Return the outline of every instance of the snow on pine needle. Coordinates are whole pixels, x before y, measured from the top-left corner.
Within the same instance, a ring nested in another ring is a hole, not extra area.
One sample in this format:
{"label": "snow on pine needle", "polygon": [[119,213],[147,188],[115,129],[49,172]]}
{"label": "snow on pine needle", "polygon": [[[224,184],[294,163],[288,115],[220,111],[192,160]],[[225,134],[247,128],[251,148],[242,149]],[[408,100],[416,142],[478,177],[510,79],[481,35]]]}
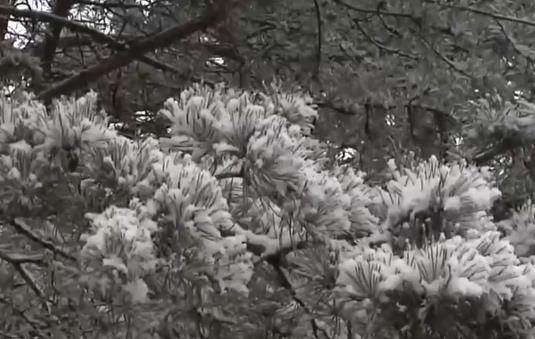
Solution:
{"label": "snow on pine needle", "polygon": [[[194,86],[168,102],[162,113],[172,124],[170,139],[130,141],[107,126],[107,118],[96,111],[94,93],[77,100],[67,99],[56,102],[51,112],[28,96],[0,100],[0,197],[2,205],[49,205],[42,180],[56,166],[51,160],[61,153],[76,152],[81,162],[70,172],[55,171],[63,176],[54,183],[69,188],[52,192],[76,200],[75,207],[84,209],[92,227],[81,241],[81,277],[98,301],[115,301],[126,296],[134,302],[150,304],[147,299],[188,295],[190,287],[211,296],[194,305],[200,309],[224,300],[249,303],[250,284],[259,262],[272,265],[274,256],[280,256],[273,273],[282,279],[302,318],[297,327],[308,328],[310,319],[320,328],[334,328],[339,316],[353,323],[354,319],[383,328],[416,322],[427,330],[439,328],[430,320],[460,314],[450,328],[460,323],[472,327],[461,311],[467,305],[481,311],[478,327],[492,326],[499,319],[514,324],[535,322],[535,269],[526,256],[531,255],[533,214],[531,209],[519,210],[507,224],[500,224],[507,237],[501,237],[487,212],[500,195],[488,168],[470,166],[463,162],[442,164],[434,157],[399,168],[391,161],[391,177],[383,188],[368,186],[358,170],[329,163],[325,144],[310,135],[318,112],[308,97],[301,94],[284,94],[276,88],[266,94],[215,87]],[[433,234],[417,244],[405,228],[432,228]],[[381,230],[405,235],[401,249],[393,238],[378,236]],[[451,307],[448,315],[439,310],[443,304]],[[383,318],[395,314],[404,320]],[[88,204],[89,196],[100,203]]]}
{"label": "snow on pine needle", "polygon": [[270,116],[277,115],[286,118],[287,123],[297,126],[304,131],[310,131],[317,116],[317,110],[310,100],[303,99],[298,94],[292,95],[253,93],[226,88],[222,85],[218,85],[215,89],[200,85],[196,85],[182,92],[178,100],[171,99],[167,101],[165,107],[160,113],[172,123],[170,138],[164,140],[167,147],[179,150],[197,151],[193,158],[197,159],[207,152],[237,152],[243,155],[249,139],[253,134],[257,125]]}
{"label": "snow on pine needle", "polygon": [[286,92],[281,91],[281,85],[271,84],[271,97],[274,103],[276,113],[283,116],[292,123],[300,126],[303,134],[308,135],[313,131],[315,122],[318,118],[317,105],[313,103],[313,98],[301,91]]}
{"label": "snow on pine needle", "polygon": [[39,125],[43,118],[47,115],[45,106],[40,102],[32,100],[31,96],[25,92],[21,92],[9,98],[4,96],[0,97],[0,153],[5,153],[14,148],[21,149],[30,149],[32,145],[42,142],[42,136],[34,134],[39,130]]}
{"label": "snow on pine needle", "polygon": [[106,147],[90,149],[87,153],[85,170],[85,173],[93,179],[109,188],[120,188],[132,194],[139,194],[145,197],[153,194],[159,183],[155,181],[154,174],[154,166],[163,162],[163,153],[160,151],[157,139],[147,138],[140,141],[135,141],[122,137],[117,137],[108,143]]}
{"label": "snow on pine needle", "polygon": [[249,140],[245,157],[245,173],[249,181],[263,195],[277,195],[288,197],[300,193],[304,187],[307,178],[302,174],[305,168],[315,166],[312,160],[308,158],[309,151],[303,144],[299,128],[288,127],[285,119],[273,116],[262,121],[257,127],[255,132]]}
{"label": "snow on pine needle", "polygon": [[460,232],[464,234],[467,230],[484,230],[488,227],[494,227],[485,220],[486,212],[491,208],[494,201],[502,194],[494,185],[490,171],[486,168],[467,165],[463,163],[440,164],[434,155],[428,161],[422,162],[411,168],[398,168],[392,160],[389,164],[392,172],[392,179],[386,185],[385,189],[379,189],[375,201],[378,207],[378,213],[386,230],[392,230],[399,228],[420,218],[425,222],[433,221],[433,216],[440,216],[440,223],[432,226],[437,227],[435,237],[439,236],[442,231],[451,234]]}
{"label": "snow on pine needle", "polygon": [[[344,260],[339,267],[336,294],[349,316],[361,318],[381,310],[400,309],[410,313],[409,307],[421,307],[420,313],[428,309],[424,306],[438,299],[455,304],[471,303],[476,304],[480,303],[489,318],[499,314],[506,314],[512,303],[519,303],[519,296],[525,296],[531,301],[535,293],[533,286],[533,266],[520,263],[511,245],[507,240],[501,239],[499,232],[485,232],[479,239],[465,239],[459,236],[434,242],[422,248],[410,247],[400,256],[393,253],[390,246],[385,244],[378,248],[364,248],[352,258]],[[533,321],[535,316],[533,303],[524,309],[518,307],[514,309],[515,314]],[[423,298],[421,303],[411,304],[415,296]]]}
{"label": "snow on pine needle", "polygon": [[[105,294],[113,294],[113,288],[115,284],[119,284],[125,292],[129,293],[134,302],[147,302],[149,289],[142,279],[145,275],[154,273],[158,260],[155,255],[155,248],[151,236],[157,229],[157,224],[151,219],[151,215],[144,206],[134,200],[129,208],[122,208],[111,206],[101,213],[89,213],[85,215],[91,221],[92,227],[90,232],[83,237],[85,244],[81,252],[81,261],[87,276],[86,278],[90,287],[100,289]],[[108,269],[111,275],[105,273]]]}
{"label": "snow on pine needle", "polygon": [[371,188],[364,183],[364,173],[357,173],[354,169],[347,167],[334,167],[333,172],[341,186],[343,192],[349,196],[350,200],[348,208],[349,215],[348,215],[351,231],[355,236],[360,237],[368,235],[377,231],[378,219],[371,213],[369,206],[373,204]]}
{"label": "snow on pine needle", "polygon": [[500,96],[495,96],[491,98],[480,99],[471,103],[470,108],[475,110],[475,114],[469,114],[473,117],[467,129],[467,137],[475,141],[479,139],[479,144],[483,140],[499,140],[500,138],[517,141],[526,140],[533,140],[535,133],[535,105],[524,100],[519,100],[515,103],[504,101]]}
{"label": "snow on pine needle", "polygon": [[47,160],[35,154],[23,150],[13,149],[6,155],[0,155],[0,204],[7,207],[13,203],[28,207],[35,207],[40,203],[36,193],[43,187],[43,183],[40,179],[42,176],[43,168],[46,168]]}
{"label": "snow on pine needle", "polygon": [[107,142],[116,137],[116,131],[108,127],[108,117],[103,113],[97,112],[97,96],[95,92],[91,92],[78,99],[63,99],[54,102],[50,115],[41,121],[40,132],[43,134],[44,140],[36,149],[42,149],[51,151],[68,150],[74,150],[79,151],[83,148],[96,148],[105,146]]}
{"label": "snow on pine needle", "polygon": [[234,289],[246,293],[247,291],[246,284],[252,273],[252,255],[246,251],[246,237],[242,235],[223,236],[222,233],[230,231],[234,224],[225,199],[217,180],[207,171],[202,169],[192,161],[190,156],[166,156],[163,160],[163,165],[159,170],[163,183],[156,191],[153,198],[149,203],[156,213],[164,213],[176,230],[180,233],[186,231],[203,245],[199,257],[213,268],[222,287]]}
{"label": "snow on pine needle", "polygon": [[117,136],[116,131],[107,126],[108,119],[104,113],[97,112],[96,107],[97,98],[95,92],[91,92],[78,99],[64,99],[54,102],[51,112],[47,112],[46,108],[40,102],[33,100],[29,94],[21,93],[10,99],[1,98],[0,103],[2,110],[0,114],[0,153],[4,153],[12,149],[16,149],[41,154],[61,167],[69,167],[68,160],[72,157],[78,158],[82,152],[99,147],[103,147]]}
{"label": "snow on pine needle", "polygon": [[507,236],[508,239],[515,248],[517,255],[524,257],[530,257],[535,255],[535,206],[530,199],[519,209],[514,211],[511,218],[501,221],[498,226]]}

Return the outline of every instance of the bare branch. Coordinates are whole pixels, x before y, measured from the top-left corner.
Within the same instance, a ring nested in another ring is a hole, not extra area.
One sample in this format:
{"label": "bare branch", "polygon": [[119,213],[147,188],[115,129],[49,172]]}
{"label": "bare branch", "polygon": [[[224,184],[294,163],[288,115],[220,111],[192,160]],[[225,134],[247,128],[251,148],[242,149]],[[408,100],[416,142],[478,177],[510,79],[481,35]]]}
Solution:
{"label": "bare branch", "polygon": [[499,14],[484,10],[465,6],[455,5],[441,5],[444,7],[469,12],[480,15],[490,17],[496,20],[508,21],[511,22],[525,25],[535,27],[535,22],[525,19],[514,17]]}
{"label": "bare branch", "polygon": [[322,44],[323,38],[322,25],[322,21],[320,8],[318,2],[318,0],[314,0],[314,4],[316,16],[317,26],[317,37],[316,64],[316,76],[320,75],[319,74],[321,64]]}
{"label": "bare branch", "polygon": [[21,264],[14,264],[14,267],[23,279],[34,292],[42,301],[43,307],[49,311],[50,311],[48,304],[46,302],[47,298],[44,292],[38,284],[32,274]]}
{"label": "bare branch", "polygon": [[474,79],[475,78],[462,69],[451,60],[443,54],[426,39],[422,36],[420,36],[420,38],[424,43],[426,45],[445,63],[452,69],[458,73],[467,77],[470,79]]}
{"label": "bare branch", "polygon": [[363,35],[373,44],[378,48],[387,52],[400,55],[401,56],[414,60],[420,60],[417,56],[403,52],[403,51],[395,49],[385,45],[381,42],[378,41],[371,36],[358,21],[359,20],[353,20],[353,21],[357,26]]}
{"label": "bare branch", "polygon": [[220,11],[215,9],[209,11],[204,15],[183,25],[176,25],[168,29],[150,37],[144,38],[138,42],[132,44],[130,49],[115,54],[105,59],[96,65],[82,71],[77,74],[54,85],[38,94],[38,99],[46,101],[56,96],[69,93],[97,79],[101,76],[109,73],[116,69],[124,66],[128,64],[133,60],[142,56],[146,53],[156,49],[165,47],[173,42],[184,38],[198,31],[203,30],[223,20],[224,16]]}
{"label": "bare branch", "polygon": [[[499,14],[484,10],[470,7],[466,6],[447,4],[441,4],[440,6],[444,8],[456,9],[457,10],[469,12],[480,15],[489,17],[494,19],[512,22],[529,26],[535,27],[535,22],[529,20],[505,15]],[[419,19],[410,13],[387,11],[379,8],[375,9],[365,8],[349,4],[342,0],[334,0],[334,2],[354,11],[363,13],[405,18],[412,20]]]}
{"label": "bare branch", "polygon": [[42,304],[45,309],[49,310],[48,304],[46,302],[46,296],[43,290],[41,289],[33,276],[24,266],[25,263],[42,264],[43,262],[43,256],[39,255],[27,256],[14,253],[10,253],[4,250],[0,250],[0,259],[1,259],[11,264],[25,282],[34,292],[42,301]]}
{"label": "bare branch", "polygon": [[[34,19],[69,28],[72,31],[85,34],[97,42],[106,44],[112,48],[122,51],[126,51],[130,48],[128,45],[118,41],[111,37],[99,31],[87,26],[50,13],[40,11],[16,9],[16,8],[9,6],[0,6],[0,14],[4,14],[11,15],[15,17],[25,17]],[[158,69],[159,69],[177,74],[181,74],[183,73],[174,67],[144,55],[135,56],[134,58]],[[46,40],[43,46],[36,47],[38,51],[41,47],[43,55],[47,54],[46,48],[52,48],[46,45]],[[59,42],[56,38],[54,50]]]}
{"label": "bare branch", "polygon": [[496,20],[497,25],[499,26],[503,34],[506,39],[517,53],[522,56],[532,64],[535,63],[535,55],[531,55],[524,50],[517,42],[515,38],[511,35],[508,32],[504,25],[498,20]]}
{"label": "bare branch", "polygon": [[415,18],[412,14],[408,13],[399,12],[395,12],[383,10],[379,8],[375,9],[372,9],[360,7],[350,4],[349,4],[342,0],[334,0],[334,2],[354,11],[369,14],[373,14],[390,16],[397,17],[405,18],[413,20]]}
{"label": "bare branch", "polygon": [[97,41],[103,43],[108,43],[113,39],[102,33],[92,28],[68,19],[51,13],[40,11],[20,9],[10,6],[0,5],[0,14],[5,15],[12,16],[16,18],[29,18],[49,23],[63,26],[75,32],[83,33],[92,36]]}
{"label": "bare branch", "polygon": [[75,257],[61,249],[51,242],[47,240],[41,238],[38,234],[33,231],[29,225],[20,218],[16,218],[11,223],[18,231],[32,240],[38,243],[47,249],[71,261],[78,261]]}
{"label": "bare branch", "polygon": [[39,254],[30,255],[26,255],[18,253],[11,253],[1,248],[0,249],[0,259],[13,264],[31,263],[36,264],[42,264],[43,262],[43,255]]}

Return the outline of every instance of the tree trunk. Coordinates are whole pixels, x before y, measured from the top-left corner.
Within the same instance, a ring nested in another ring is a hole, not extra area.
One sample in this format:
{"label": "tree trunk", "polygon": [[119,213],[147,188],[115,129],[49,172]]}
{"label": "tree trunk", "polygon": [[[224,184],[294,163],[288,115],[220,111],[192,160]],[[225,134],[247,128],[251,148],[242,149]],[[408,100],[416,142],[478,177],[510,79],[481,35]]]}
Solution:
{"label": "tree trunk", "polygon": [[[9,22],[9,15],[4,15],[6,16],[0,16],[0,41],[4,41],[7,31]],[[6,6],[11,5],[11,0],[0,0],[0,5]]]}

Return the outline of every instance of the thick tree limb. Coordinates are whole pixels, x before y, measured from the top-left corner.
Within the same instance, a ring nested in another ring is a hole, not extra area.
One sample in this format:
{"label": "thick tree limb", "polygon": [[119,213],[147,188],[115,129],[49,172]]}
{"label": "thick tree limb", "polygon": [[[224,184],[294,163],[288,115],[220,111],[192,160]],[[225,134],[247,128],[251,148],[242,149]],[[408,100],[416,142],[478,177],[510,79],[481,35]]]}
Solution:
{"label": "thick tree limb", "polygon": [[0,259],[13,264],[20,264],[29,263],[38,264],[42,264],[44,259],[42,254],[26,255],[18,253],[13,253],[4,249],[0,247]]}
{"label": "thick tree limb", "polygon": [[[73,31],[84,34],[92,39],[96,42],[106,44],[117,50],[124,51],[128,50],[129,46],[99,31],[92,28],[67,19],[54,14],[40,11],[27,10],[17,9],[11,6],[0,6],[0,14],[9,15],[19,18],[29,18],[46,22],[68,28]],[[134,58],[160,70],[181,74],[179,70],[171,66],[144,55],[139,55]],[[46,48],[46,42],[42,45],[36,46],[36,51],[43,55],[47,53]],[[54,50],[57,46],[59,40],[55,41]]]}
{"label": "thick tree limb", "polygon": [[177,25],[150,37],[145,38],[136,43],[132,44],[130,49],[117,53],[105,59],[98,64],[88,68],[71,77],[60,82],[45,90],[38,94],[38,99],[46,101],[56,96],[69,93],[104,75],[128,64],[133,60],[148,52],[165,47],[171,43],[186,37],[196,32],[207,28],[221,21],[225,17],[222,13],[216,10],[210,10],[204,15],[183,25]]}
{"label": "thick tree limb", "polygon": [[[5,35],[7,32],[7,30],[9,22],[9,17],[7,16],[3,16],[1,17],[0,18],[0,41],[2,41],[5,39]],[[6,6],[10,5],[11,0],[0,0],[0,6]]]}

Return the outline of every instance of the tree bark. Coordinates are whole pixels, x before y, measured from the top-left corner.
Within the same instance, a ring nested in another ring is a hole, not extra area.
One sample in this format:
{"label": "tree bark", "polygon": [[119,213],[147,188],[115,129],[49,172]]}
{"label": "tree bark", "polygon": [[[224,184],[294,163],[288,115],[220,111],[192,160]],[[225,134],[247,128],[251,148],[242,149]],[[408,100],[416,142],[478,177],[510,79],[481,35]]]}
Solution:
{"label": "tree bark", "polygon": [[[3,14],[5,15],[0,15],[0,41],[4,41],[7,31],[9,23],[9,14]],[[0,0],[0,6],[10,6],[11,4],[11,0]]]}

